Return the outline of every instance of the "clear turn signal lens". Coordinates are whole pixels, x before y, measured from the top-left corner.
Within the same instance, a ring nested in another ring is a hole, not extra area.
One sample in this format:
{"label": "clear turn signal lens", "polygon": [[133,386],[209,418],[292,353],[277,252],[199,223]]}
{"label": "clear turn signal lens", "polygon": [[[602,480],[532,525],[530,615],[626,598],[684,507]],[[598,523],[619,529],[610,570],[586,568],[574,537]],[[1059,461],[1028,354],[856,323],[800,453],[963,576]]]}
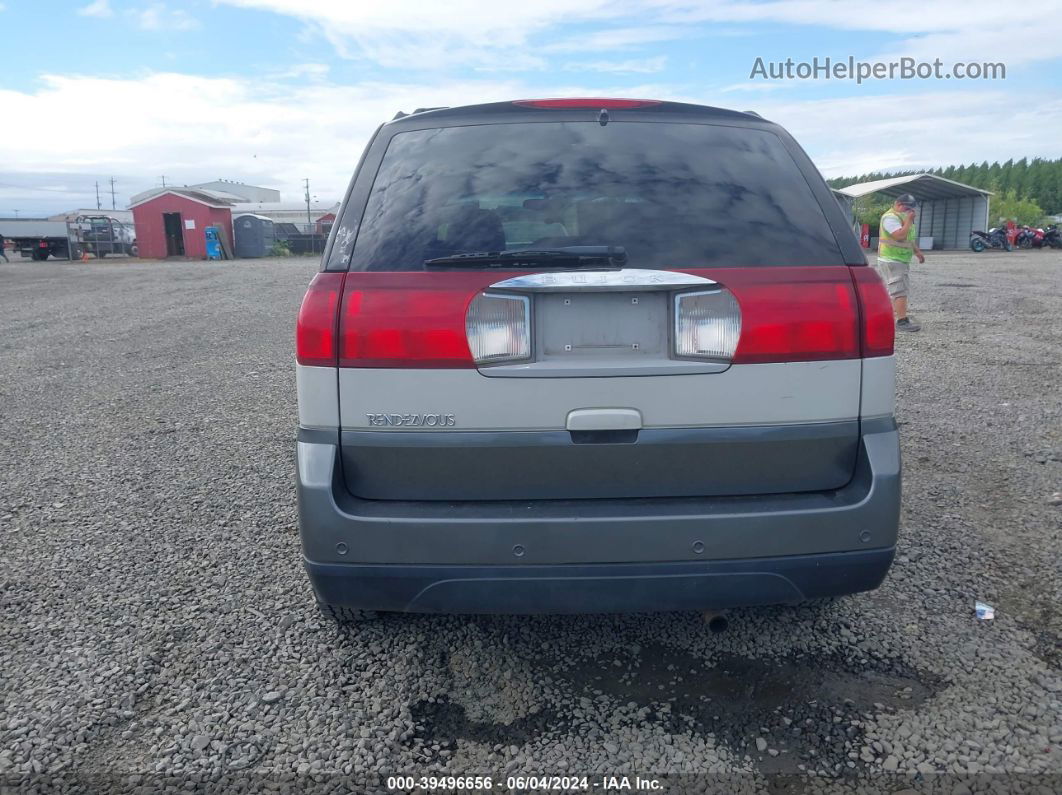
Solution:
{"label": "clear turn signal lens", "polygon": [[733,357],[741,334],[741,314],[739,305],[733,295],[725,288],[710,291],[682,293],[675,296],[675,319],[674,352],[677,357],[709,359],[729,362]]}
{"label": "clear turn signal lens", "polygon": [[509,296],[481,293],[470,304],[466,317],[466,330],[469,347],[476,364],[489,364],[528,359],[531,354],[530,331],[530,302],[527,296]]}

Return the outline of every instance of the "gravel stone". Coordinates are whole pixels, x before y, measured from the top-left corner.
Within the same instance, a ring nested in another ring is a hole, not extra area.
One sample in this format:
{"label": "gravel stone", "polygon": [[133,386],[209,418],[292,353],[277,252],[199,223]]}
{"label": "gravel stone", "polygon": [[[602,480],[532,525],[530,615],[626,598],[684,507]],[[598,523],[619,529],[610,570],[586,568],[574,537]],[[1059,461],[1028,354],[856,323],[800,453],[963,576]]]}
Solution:
{"label": "gravel stone", "polygon": [[191,748],[196,751],[201,751],[210,746],[210,738],[205,735],[195,735],[192,739],[190,743]]}
{"label": "gravel stone", "polygon": [[[0,402],[4,420],[0,443],[0,672],[0,767],[4,785],[35,792],[31,775],[67,780],[47,791],[387,791],[379,775],[692,773],[730,778],[717,789],[745,793],[777,791],[766,778],[786,773],[802,780],[781,790],[818,792],[897,791],[954,776],[934,791],[1033,791],[1062,774],[1062,527],[1055,498],[1062,483],[1062,406],[1057,399],[1062,360],[1062,253],[1037,251],[932,253],[912,271],[912,312],[925,329],[897,338],[898,402],[904,469],[904,500],[896,564],[878,591],[827,602],[731,611],[727,633],[710,634],[699,615],[561,616],[386,616],[341,631],[318,614],[302,566],[293,493],[295,409],[292,326],[302,294],[317,265],[304,258],[226,262],[57,261],[0,263]],[[978,623],[969,608],[978,599],[997,607],[996,620]]]}

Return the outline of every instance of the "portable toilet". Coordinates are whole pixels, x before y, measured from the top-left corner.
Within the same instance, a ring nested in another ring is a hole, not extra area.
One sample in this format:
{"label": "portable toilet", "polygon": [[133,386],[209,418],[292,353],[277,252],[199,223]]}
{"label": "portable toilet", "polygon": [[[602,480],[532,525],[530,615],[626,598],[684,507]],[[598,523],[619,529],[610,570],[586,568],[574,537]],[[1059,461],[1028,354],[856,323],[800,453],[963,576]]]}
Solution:
{"label": "portable toilet", "polygon": [[235,242],[235,255],[242,258],[267,256],[275,241],[274,221],[264,216],[252,214],[238,215],[234,220]]}
{"label": "portable toilet", "polygon": [[204,231],[207,259],[212,260],[220,260],[224,257],[220,238],[220,230],[215,226],[207,226]]}

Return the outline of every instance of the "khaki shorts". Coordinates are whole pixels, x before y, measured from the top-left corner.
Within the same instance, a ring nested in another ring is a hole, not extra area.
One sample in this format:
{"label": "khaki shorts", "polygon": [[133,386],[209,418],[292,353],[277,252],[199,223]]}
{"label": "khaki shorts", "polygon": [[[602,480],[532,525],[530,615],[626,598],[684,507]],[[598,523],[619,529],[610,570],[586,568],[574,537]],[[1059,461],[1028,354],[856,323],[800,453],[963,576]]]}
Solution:
{"label": "khaki shorts", "polygon": [[886,285],[891,298],[907,297],[909,289],[909,263],[878,258],[876,269]]}

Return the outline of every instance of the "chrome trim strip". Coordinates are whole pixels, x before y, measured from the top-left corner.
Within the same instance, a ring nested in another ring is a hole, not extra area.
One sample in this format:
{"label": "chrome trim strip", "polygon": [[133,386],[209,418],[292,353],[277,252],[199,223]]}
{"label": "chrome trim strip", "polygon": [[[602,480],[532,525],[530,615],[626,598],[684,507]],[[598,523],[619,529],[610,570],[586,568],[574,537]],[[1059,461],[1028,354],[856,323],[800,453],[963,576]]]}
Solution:
{"label": "chrome trim strip", "polygon": [[710,279],[681,272],[624,268],[626,269],[597,271],[589,270],[546,272],[519,276],[492,284],[489,289],[501,289],[513,291],[548,292],[577,290],[584,291],[664,290],[694,286],[703,287],[718,284]]}

